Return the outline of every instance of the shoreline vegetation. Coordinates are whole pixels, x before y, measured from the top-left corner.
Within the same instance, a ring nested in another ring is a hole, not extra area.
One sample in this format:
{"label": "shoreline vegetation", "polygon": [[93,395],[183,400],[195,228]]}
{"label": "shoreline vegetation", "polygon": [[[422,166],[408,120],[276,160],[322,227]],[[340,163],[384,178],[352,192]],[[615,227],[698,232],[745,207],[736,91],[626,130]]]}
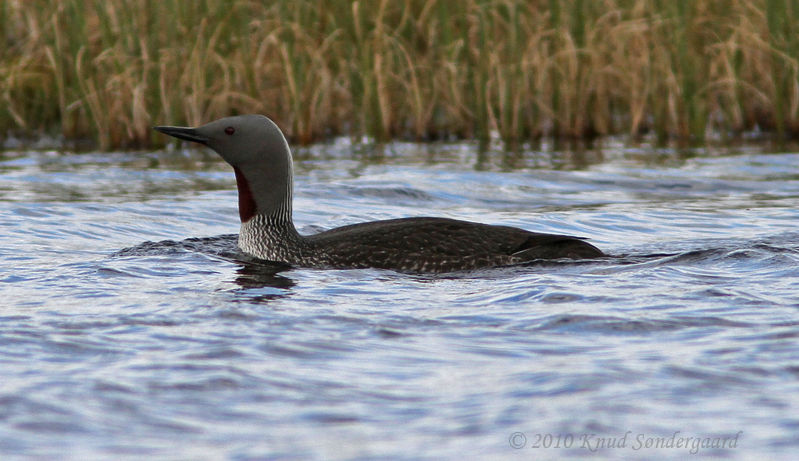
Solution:
{"label": "shoreline vegetation", "polygon": [[341,135],[375,140],[500,139],[508,149],[543,139],[582,140],[621,135],[633,141],[651,137],[658,143],[703,144],[713,137],[732,142],[751,132],[767,133],[779,139],[799,139],[799,0],[406,0],[316,1],[138,0],[133,2],[65,0],[4,0],[0,6],[0,138],[54,136],[63,140],[89,140],[99,149],[158,147],[169,141],[152,130],[153,124],[196,125],[236,113],[262,113],[274,119],[294,143],[307,144]]}

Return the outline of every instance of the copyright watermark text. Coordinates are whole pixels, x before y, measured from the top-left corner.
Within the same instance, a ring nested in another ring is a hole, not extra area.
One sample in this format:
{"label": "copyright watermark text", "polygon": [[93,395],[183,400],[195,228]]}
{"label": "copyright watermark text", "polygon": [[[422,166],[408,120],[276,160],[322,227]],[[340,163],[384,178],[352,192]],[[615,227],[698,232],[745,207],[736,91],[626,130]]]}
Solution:
{"label": "copyright watermark text", "polygon": [[634,433],[631,430],[616,436],[599,435],[592,433],[534,433],[514,432],[509,435],[508,442],[511,448],[518,449],[528,448],[539,449],[582,449],[592,452],[608,449],[628,449],[636,451],[644,449],[678,449],[685,450],[691,454],[698,454],[700,450],[715,449],[736,449],[743,431],[725,436],[691,436],[685,435],[680,431],[676,431],[670,436],[654,436],[643,433]]}

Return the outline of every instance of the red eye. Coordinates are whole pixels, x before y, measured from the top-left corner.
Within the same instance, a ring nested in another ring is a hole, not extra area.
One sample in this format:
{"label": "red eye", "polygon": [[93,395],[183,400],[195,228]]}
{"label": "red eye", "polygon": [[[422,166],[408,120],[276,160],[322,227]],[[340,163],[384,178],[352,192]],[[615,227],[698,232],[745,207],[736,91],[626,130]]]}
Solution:
{"label": "red eye", "polygon": [[228,127],[224,129],[224,132],[228,135],[232,135],[235,133],[235,129],[232,127]]}

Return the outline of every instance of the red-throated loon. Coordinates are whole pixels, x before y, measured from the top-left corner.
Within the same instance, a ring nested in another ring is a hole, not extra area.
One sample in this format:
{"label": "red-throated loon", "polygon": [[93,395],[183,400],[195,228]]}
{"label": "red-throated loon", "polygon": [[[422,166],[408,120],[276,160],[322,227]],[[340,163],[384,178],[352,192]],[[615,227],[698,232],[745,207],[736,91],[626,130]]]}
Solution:
{"label": "red-throated loon", "polygon": [[292,217],[292,188],[293,176],[291,152],[283,134],[274,122],[262,115],[242,115],[220,119],[196,128],[164,126],[154,127],[160,132],[180,139],[204,144],[214,150],[233,167],[236,176],[241,224],[238,245],[243,252],[260,259],[285,263],[300,267],[339,268],[382,268],[406,272],[437,273],[516,264],[534,260],[568,258],[575,259],[594,258],[605,256],[599,249],[577,237],[532,232],[517,228],[430,217],[392,219],[348,225],[312,235],[300,235],[295,228]]}

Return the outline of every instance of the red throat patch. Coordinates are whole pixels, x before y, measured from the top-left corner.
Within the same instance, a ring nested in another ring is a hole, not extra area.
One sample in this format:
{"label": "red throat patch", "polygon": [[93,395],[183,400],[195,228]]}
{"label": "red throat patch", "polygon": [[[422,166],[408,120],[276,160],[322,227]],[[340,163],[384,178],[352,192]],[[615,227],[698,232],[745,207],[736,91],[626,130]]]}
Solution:
{"label": "red throat patch", "polygon": [[249,221],[256,214],[256,204],[247,180],[243,173],[236,167],[233,166],[237,183],[240,219],[242,223]]}

